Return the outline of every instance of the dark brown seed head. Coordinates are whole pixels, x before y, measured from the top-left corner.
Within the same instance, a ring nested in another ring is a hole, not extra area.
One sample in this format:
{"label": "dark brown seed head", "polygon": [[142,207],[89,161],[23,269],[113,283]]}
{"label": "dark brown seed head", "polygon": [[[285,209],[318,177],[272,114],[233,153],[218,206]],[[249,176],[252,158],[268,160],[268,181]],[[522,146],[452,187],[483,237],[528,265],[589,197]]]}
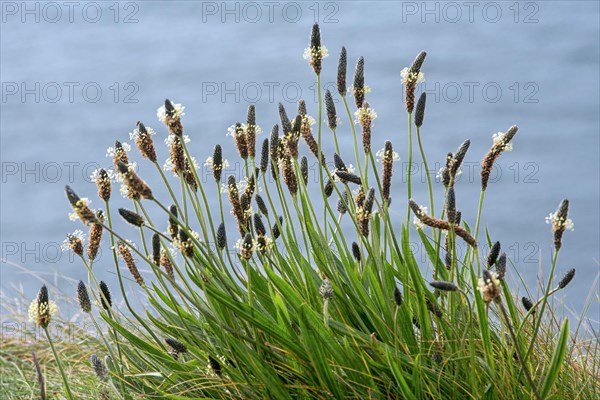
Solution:
{"label": "dark brown seed head", "polygon": [[300,130],[302,126],[302,117],[298,114],[293,121],[292,130],[290,134],[285,137],[286,145],[286,149],[288,153],[292,158],[297,159],[299,154],[298,153],[298,141],[300,137]]}
{"label": "dark brown seed head", "polygon": [[455,192],[453,187],[450,187],[447,192],[446,204],[447,218],[447,219],[450,224],[454,224],[455,223],[456,215],[456,209]]}
{"label": "dark brown seed head", "polygon": [[105,169],[99,169],[96,179],[96,184],[99,198],[105,201],[109,201],[111,194],[111,179],[109,175]]}
{"label": "dark brown seed head", "polygon": [[89,234],[89,238],[87,251],[87,255],[90,261],[96,258],[100,245],[102,237],[103,231],[103,225],[99,224],[104,221],[104,215],[102,210],[96,210],[96,216],[98,223],[91,224]]}
{"label": "dark brown seed head", "polygon": [[339,94],[343,97],[345,97],[347,92],[346,82],[347,60],[347,56],[345,47],[342,47],[340,53],[338,64],[337,77],[337,89]]}
{"label": "dark brown seed head", "polygon": [[504,277],[506,273],[507,258],[506,253],[502,253],[497,260],[496,269],[498,275],[498,279],[502,280]]}
{"label": "dark brown seed head", "polygon": [[359,245],[355,242],[353,242],[351,247],[353,256],[357,262],[360,262],[361,260],[361,253]]}
{"label": "dark brown seed head", "polygon": [[216,237],[217,243],[217,247],[222,250],[226,247],[227,240],[226,239],[226,235],[225,224],[221,223],[218,228],[217,231]]}
{"label": "dark brown seed head", "polygon": [[67,239],[69,247],[73,253],[79,256],[83,256],[83,242],[82,238],[78,235],[69,233],[68,235],[67,233]]}
{"label": "dark brown seed head", "polygon": [[428,310],[432,313],[437,317],[439,318],[443,317],[443,315],[442,311],[437,304],[433,301],[426,297],[425,300]]}
{"label": "dark brown seed head", "polygon": [[222,367],[221,365],[216,359],[209,355],[208,357],[209,365],[213,372],[217,375],[221,375],[222,371]]}
{"label": "dark brown seed head", "polygon": [[375,192],[373,188],[370,188],[365,198],[364,203],[362,206],[357,205],[356,212],[356,218],[358,227],[360,232],[363,236],[367,237],[369,233],[369,228],[370,220],[372,213],[372,209],[374,201],[374,196]]}
{"label": "dark brown seed head", "polygon": [[174,105],[169,99],[165,99],[165,103],[164,103],[167,116],[172,117],[175,115],[175,110],[176,112]]}
{"label": "dark brown seed head", "polygon": [[303,117],[307,115],[307,109],[306,104],[304,100],[300,99],[298,102],[298,115],[301,115],[299,116]]}
{"label": "dark brown seed head", "polygon": [[434,281],[429,284],[434,288],[438,290],[445,291],[457,291],[458,287],[454,284],[452,282],[444,281]]}
{"label": "dark brown seed head", "polygon": [[347,171],[347,168],[344,162],[341,158],[337,153],[334,153],[334,165],[337,171]]}
{"label": "dark brown seed head", "polygon": [[123,208],[119,208],[118,211],[122,218],[127,222],[137,227],[141,227],[145,222],[143,218],[138,214],[130,210],[128,210]]}
{"label": "dark brown seed head", "polygon": [[453,180],[455,178],[462,163],[470,145],[470,140],[466,140],[461,144],[456,153],[452,159],[450,166],[450,174]]}
{"label": "dark brown seed head", "polygon": [[166,250],[162,249],[160,253],[160,257],[159,262],[160,264],[165,270],[170,279],[174,279],[174,268],[172,263],[168,255]]}
{"label": "dark brown seed head", "polygon": [[266,173],[268,165],[269,159],[269,139],[265,138],[262,144],[261,152],[260,165],[260,171],[263,175]]}
{"label": "dark brown seed head", "polygon": [[554,237],[554,243],[556,252],[561,249],[562,243],[562,238],[563,234],[567,227],[568,216],[569,202],[566,198],[560,204],[551,222],[553,227]]}
{"label": "dark brown seed head", "polygon": [[194,253],[194,244],[192,238],[190,238],[186,231],[184,229],[180,229],[179,234],[179,248],[181,253],[186,257],[193,257]]}
{"label": "dark brown seed head", "polygon": [[324,192],[327,198],[329,198],[333,192],[334,188],[331,179],[329,179],[326,183],[324,187]]}
{"label": "dark brown seed head", "polygon": [[252,236],[250,232],[248,232],[244,237],[243,241],[242,242],[240,250],[240,254],[244,259],[248,260],[252,257],[254,245],[253,247],[253,241]]}
{"label": "dark brown seed head", "polygon": [[325,167],[325,158],[322,153],[319,149],[318,143],[315,139],[312,132],[310,125],[310,119],[307,114],[302,117],[302,123],[300,129],[300,136],[302,136],[307,144],[310,150],[316,158],[321,160],[321,164]]}
{"label": "dark brown seed head", "polygon": [[175,205],[171,205],[169,210],[171,215],[169,216],[168,231],[172,239],[174,239],[178,237],[179,228],[177,222],[177,214],[178,216],[177,208]]}
{"label": "dark brown seed head", "polygon": [[180,138],[183,134],[183,127],[180,120],[180,115],[178,115],[175,105],[168,99],[166,99],[165,102],[166,119],[164,121],[168,128],[170,133]]}
{"label": "dark brown seed head", "polygon": [[392,144],[390,141],[385,141],[384,152],[381,162],[382,162],[382,193],[383,199],[389,203],[391,188],[391,182],[393,171],[393,162],[394,160]]}
{"label": "dark brown seed head", "polygon": [[413,62],[410,68],[410,72],[415,73],[419,73],[427,54],[425,51],[421,51],[417,56]]}
{"label": "dark brown seed head", "polygon": [[110,291],[107,285],[104,281],[100,281],[99,287],[100,289],[100,297],[101,305],[105,310],[109,310],[112,306],[112,299]]}
{"label": "dark brown seed head", "polygon": [[77,296],[78,302],[82,311],[86,313],[90,313],[91,309],[91,303],[88,291],[83,281],[79,281],[77,288]]}
{"label": "dark brown seed head", "polygon": [[315,23],[312,28],[310,40],[310,51],[309,62],[317,76],[321,73],[323,53],[322,52],[320,31],[319,27],[317,23]]}
{"label": "dark brown seed head", "polygon": [[231,175],[228,178],[228,194],[230,203],[232,206],[232,210],[233,214],[236,218],[239,226],[245,226],[245,217],[244,210],[241,204],[235,176]]}
{"label": "dark brown seed head", "polygon": [[142,156],[152,162],[156,162],[157,158],[155,149],[152,137],[152,130],[147,129],[142,122],[138,121],[137,124],[137,130],[135,138],[135,142]]}
{"label": "dark brown seed head", "polygon": [[363,207],[364,205],[365,199],[365,195],[364,191],[362,187],[361,186],[358,190],[357,194],[355,196],[354,201],[357,207]]}
{"label": "dark brown seed head", "polygon": [[170,135],[171,140],[170,151],[171,171],[178,175],[185,170],[185,157],[182,139],[178,136]]}
{"label": "dark brown seed head", "polygon": [[158,233],[154,233],[152,237],[152,247],[153,261],[156,265],[160,265],[160,259],[161,249],[160,236]]}
{"label": "dark brown seed head", "polygon": [[343,182],[350,182],[359,185],[361,185],[362,182],[360,177],[354,174],[350,173],[346,171],[339,171],[339,170],[335,172],[338,178]]}
{"label": "dark brown seed head", "polygon": [[363,105],[365,98],[364,75],[364,59],[362,56],[358,59],[355,71],[353,89],[353,93],[356,107],[359,108]]}
{"label": "dark brown seed head", "polygon": [[73,208],[75,213],[80,220],[87,225],[91,223],[97,222],[95,213],[88,207],[87,199],[82,199],[74,192],[70,186],[66,185],[65,188],[65,192],[68,200]]}
{"label": "dark brown seed head", "polygon": [[287,115],[285,108],[282,103],[279,103],[278,108],[281,125],[283,133],[283,136],[286,137],[292,132],[292,126],[290,121]]}
{"label": "dark brown seed head", "polygon": [[300,163],[300,168],[303,180],[305,187],[308,183],[309,175],[309,169],[307,157],[303,156]]}
{"label": "dark brown seed head", "polygon": [[128,197],[132,199],[137,199],[141,198],[151,200],[153,199],[153,195],[151,190],[149,186],[136,174],[132,167],[119,161],[118,166],[119,172],[127,189]]}
{"label": "dark brown seed head", "polygon": [[218,143],[214,148],[212,160],[212,166],[211,166],[214,179],[215,179],[218,183],[221,179],[223,167],[222,148]]}
{"label": "dark brown seed head", "polygon": [[279,150],[278,152],[279,144],[279,129],[278,125],[274,125],[271,132],[270,143],[270,156],[271,168],[273,179],[277,179],[277,173],[279,166],[278,167],[279,159]]}
{"label": "dark brown seed head", "polygon": [[118,244],[118,252],[121,257],[124,261],[127,267],[135,280],[139,285],[143,287],[145,286],[143,278],[139,272],[138,268],[130,251],[126,244],[121,241]]}
{"label": "dark brown seed head", "polygon": [[176,351],[178,353],[183,353],[187,352],[187,347],[180,341],[176,339],[172,338],[165,338],[165,342],[170,346],[172,350]]}
{"label": "dark brown seed head", "polygon": [[499,241],[496,241],[490,250],[490,252],[487,259],[487,266],[489,270],[496,262],[498,258],[501,249],[501,245]]}
{"label": "dark brown seed head", "polygon": [[261,236],[266,234],[266,229],[263,223],[262,219],[258,213],[255,213],[253,217],[255,231],[257,235]]}
{"label": "dark brown seed head", "polygon": [[256,194],[255,199],[258,208],[263,215],[268,216],[268,209],[264,200],[259,194]]}
{"label": "dark brown seed head", "polygon": [[447,155],[446,159],[446,163],[441,172],[441,181],[443,185],[447,188],[450,185],[451,181],[451,176],[450,172],[452,167],[453,155],[450,151]]}
{"label": "dark brown seed head", "polygon": [[108,378],[108,370],[104,364],[100,359],[100,358],[93,354],[90,358],[90,363],[94,372],[98,378],[102,381],[106,381]]}
{"label": "dark brown seed head", "polygon": [[114,149],[113,162],[113,163],[116,167],[119,161],[128,164],[129,162],[128,156],[126,151],[123,147],[122,143],[119,141],[115,141]]}
{"label": "dark brown seed head", "polygon": [[251,159],[255,159],[256,147],[256,136],[257,132],[255,110],[255,106],[251,104],[248,108],[247,118],[246,135],[246,142],[249,156]]}
{"label": "dark brown seed head", "polygon": [[48,291],[46,285],[43,285],[38,293],[37,300],[38,304],[45,304],[49,303],[49,298]]}
{"label": "dark brown seed head", "polygon": [[370,188],[368,192],[367,193],[364,204],[364,209],[370,212],[372,211],[373,203],[374,205],[375,192],[374,188]]}
{"label": "dark brown seed head", "polygon": [[338,201],[337,209],[339,213],[343,215],[347,212],[347,208],[349,196],[347,191],[344,191],[343,195],[342,196]]}
{"label": "dark brown seed head", "polygon": [[417,102],[415,114],[415,124],[417,127],[421,127],[423,123],[426,103],[426,92],[422,92]]}
{"label": "dark brown seed head", "polygon": [[289,192],[294,196],[298,190],[298,184],[296,174],[294,170],[292,161],[291,156],[288,154],[283,156],[282,163],[282,172],[285,184],[288,188]]}
{"label": "dark brown seed head", "polygon": [[528,298],[526,297],[522,297],[521,301],[526,311],[529,312],[533,306],[533,305],[532,301]]}
{"label": "dark brown seed head", "polygon": [[279,222],[279,226],[276,222],[273,226],[271,230],[272,230],[272,234],[273,240],[274,240],[278,239],[281,234],[279,227],[280,224],[283,228],[283,217],[281,216],[278,217]]}
{"label": "dark brown seed head", "polygon": [[337,115],[335,105],[330,91],[327,89],[325,96],[325,102],[327,118],[329,128],[333,130],[337,129]]}
{"label": "dark brown seed head", "polygon": [[567,272],[562,278],[559,282],[558,287],[559,289],[563,289],[571,282],[575,275],[576,270],[575,269],[571,269],[567,271]]}
{"label": "dark brown seed head", "polygon": [[255,107],[252,103],[251,105],[249,105],[247,112],[247,124],[250,125],[256,125],[256,117],[255,113],[256,113]]}
{"label": "dark brown seed head", "polygon": [[371,143],[372,123],[375,116],[374,112],[370,108],[369,104],[365,101],[362,106],[358,110],[357,120],[361,127],[362,131],[362,139],[363,149],[366,155],[371,152]]}
{"label": "dark brown seed head", "polygon": [[487,189],[488,182],[495,162],[500,155],[504,152],[510,141],[518,131],[518,126],[512,126],[504,135],[501,140],[496,140],[484,158],[481,162],[481,186],[484,191]]}
{"label": "dark brown seed head", "polygon": [[394,302],[398,307],[402,305],[403,301],[403,297],[401,292],[399,288],[397,287],[395,287],[393,293],[393,298]]}
{"label": "dark brown seed head", "polygon": [[248,158],[248,147],[246,133],[241,124],[241,123],[237,122],[234,127],[233,134],[235,144],[239,154],[242,159],[245,160]]}

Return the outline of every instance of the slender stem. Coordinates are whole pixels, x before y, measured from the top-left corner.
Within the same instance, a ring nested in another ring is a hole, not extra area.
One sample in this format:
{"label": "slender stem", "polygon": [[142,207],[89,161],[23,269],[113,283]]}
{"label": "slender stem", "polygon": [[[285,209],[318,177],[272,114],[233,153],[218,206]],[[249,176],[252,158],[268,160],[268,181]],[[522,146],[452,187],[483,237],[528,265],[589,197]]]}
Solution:
{"label": "slender stem", "polygon": [[[528,358],[532,350],[537,337],[537,334],[543,320],[543,315],[549,298],[551,293],[550,288],[552,284],[559,251],[555,250],[552,261],[550,272],[542,301],[542,306],[540,310],[539,309],[538,319],[534,327],[530,343],[527,351],[525,355],[525,360]],[[532,310],[534,309],[532,306]]]}
{"label": "slender stem", "polygon": [[537,389],[535,383],[532,378],[525,362],[525,360],[522,356],[518,343],[517,338],[514,331],[508,314],[501,300],[496,303],[501,311],[504,318],[513,342],[515,349],[517,353],[517,357],[519,360],[524,373],[533,392],[535,396],[538,400],[543,400]]}
{"label": "slender stem", "polygon": [[[484,189],[480,193],[479,203],[478,208],[476,225],[475,230],[475,234],[474,238],[477,243],[479,231],[482,211],[485,193]],[[477,248],[473,249],[474,254],[477,258],[477,274],[479,277],[480,273],[480,269],[481,267],[480,265],[479,252]]]}
{"label": "slender stem", "polygon": [[58,366],[68,398],[74,400],[74,397],[72,393],[65,373],[61,362],[57,352],[46,327],[43,328],[43,329],[47,338],[54,356]]}
{"label": "slender stem", "polygon": [[364,174],[361,167],[361,163],[359,155],[359,148],[357,140],[357,135],[356,130],[352,116],[346,97],[344,95],[343,99],[344,105],[347,113],[349,124],[351,128],[354,145],[355,156],[359,173],[366,184],[368,184],[367,180],[368,178],[365,170]]}
{"label": "slender stem", "polygon": [[412,171],[412,159],[413,155],[412,142],[412,113],[408,113],[408,156],[407,179],[407,227],[409,222],[410,216],[410,207],[408,204],[408,200],[410,200],[412,196],[412,177],[411,179]]}
{"label": "slender stem", "polygon": [[433,192],[430,174],[429,173],[428,165],[421,139],[420,132],[420,127],[417,127],[416,129],[418,144],[422,159],[427,181],[429,193],[430,207],[430,216],[435,217],[434,207]]}

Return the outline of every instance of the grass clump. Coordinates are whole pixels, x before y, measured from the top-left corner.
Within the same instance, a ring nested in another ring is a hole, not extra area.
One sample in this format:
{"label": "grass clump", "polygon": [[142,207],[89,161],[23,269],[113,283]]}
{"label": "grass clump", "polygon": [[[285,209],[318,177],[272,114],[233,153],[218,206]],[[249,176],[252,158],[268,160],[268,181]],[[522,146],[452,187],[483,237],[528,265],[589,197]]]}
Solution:
{"label": "grass clump", "polygon": [[[206,164],[213,176],[207,181],[198,173],[183,123],[184,107],[167,99],[157,114],[166,127],[169,156],[164,168],[158,163],[153,135],[161,135],[139,121],[131,136],[146,162],[154,165],[165,188],[150,188],[130,160],[130,146],[119,142],[111,150],[115,170],[99,170],[96,181],[103,210],[94,210],[68,186],[66,192],[76,217],[95,231],[94,237],[109,241],[119,285],[111,291],[92,268],[94,258],[77,243],[76,252],[88,270],[87,285],[96,304],[91,311],[84,282],[79,284],[80,302],[100,333],[101,352],[87,355],[105,398],[125,399],[142,398],[390,398],[394,399],[479,398],[594,398],[599,392],[598,345],[553,312],[551,295],[566,288],[575,270],[556,284],[554,279],[564,232],[572,227],[566,199],[549,218],[553,228],[554,252],[544,292],[538,299],[518,301],[506,278],[510,263],[499,244],[479,235],[485,193],[494,189],[487,183],[497,158],[511,149],[517,126],[496,135],[482,162],[480,199],[475,221],[466,221],[454,183],[470,145],[468,140],[447,157],[440,175],[445,189],[444,199],[434,199],[432,181],[428,179],[428,207],[412,197],[410,166],[406,188],[393,187],[399,137],[374,142],[376,113],[367,101],[364,58],[358,60],[352,88],[346,88],[347,49],[342,48],[337,73],[337,87],[350,131],[343,132],[331,92],[321,94],[321,74],[328,51],[322,44],[319,26],[314,25],[305,57],[314,71],[319,90],[316,117],[310,118],[305,101],[299,103],[297,115],[291,120],[282,104],[279,108],[280,120],[257,150],[257,109],[250,105],[245,123],[233,123],[230,130],[244,176],[227,175],[226,147],[217,143]],[[424,76],[426,53],[422,51],[401,74],[407,111],[408,162],[412,165],[414,127],[421,158],[427,163],[420,132],[425,128],[425,94],[415,103],[417,89]],[[433,277],[426,278],[411,249],[411,235],[423,243]],[[141,312],[124,286],[134,281],[148,306]],[[338,139],[353,140],[355,168],[346,163],[352,156],[341,154]],[[125,209],[110,194],[115,179],[130,202]],[[332,138],[337,154],[323,154],[323,142]],[[64,393],[71,399],[71,382],[62,370]],[[123,230],[116,229],[115,209],[128,224]],[[356,110],[353,114],[345,93],[354,96]],[[114,307],[115,297],[121,297],[125,307]],[[310,161],[318,179],[310,179]],[[173,173],[176,179],[168,179],[163,170]],[[460,246],[467,246],[463,256],[458,256]],[[406,219],[399,218],[398,210],[406,211]],[[491,253],[479,254],[489,244]],[[384,149],[373,153],[373,144]],[[332,171],[325,160],[334,160]],[[130,241],[136,234],[138,245]]]}

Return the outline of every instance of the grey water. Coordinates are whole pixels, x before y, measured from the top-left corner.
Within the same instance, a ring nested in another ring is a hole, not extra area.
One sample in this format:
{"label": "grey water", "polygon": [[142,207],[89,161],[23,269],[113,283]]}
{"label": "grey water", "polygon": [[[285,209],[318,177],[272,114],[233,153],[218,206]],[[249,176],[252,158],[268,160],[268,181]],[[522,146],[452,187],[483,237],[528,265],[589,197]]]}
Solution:
{"label": "grey water", "polygon": [[[345,162],[355,164],[349,124],[335,88],[337,60],[341,45],[348,49],[348,87],[357,58],[364,55],[368,102],[378,115],[373,128],[373,149],[382,148],[385,140],[391,140],[402,161],[395,164],[392,207],[398,228],[406,216],[407,125],[400,74],[421,49],[429,52],[423,68],[426,80],[418,89],[429,94],[422,136],[433,179],[449,151],[453,151],[467,138],[472,143],[456,187],[458,206],[466,222],[474,227],[479,196],[479,162],[492,143],[492,135],[516,123],[520,128],[511,151],[500,156],[486,194],[482,222],[493,241],[499,240],[510,259],[509,280],[519,295],[539,296],[538,277],[548,278],[553,234],[544,218],[568,197],[575,230],[566,232],[556,271],[559,276],[570,268],[578,270],[574,282],[558,295],[565,316],[577,316],[585,311],[593,321],[599,321],[598,287],[600,226],[599,197],[599,3],[594,1],[468,2],[250,2],[140,1],[136,2],[3,2],[0,46],[2,91],[1,110],[1,286],[4,299],[33,298],[44,280],[56,285],[62,293],[74,293],[75,281],[87,278],[84,266],[59,247],[68,232],[85,227],[68,219],[70,209],[62,190],[67,183],[92,201],[92,207],[102,206],[89,177],[95,168],[112,167],[105,150],[117,140],[130,143],[141,174],[154,189],[163,185],[153,167],[139,157],[129,135],[138,120],[155,129],[161,164],[168,156],[165,127],[156,119],[156,109],[168,98],[186,107],[183,120],[191,151],[201,165],[218,142],[233,165],[228,173],[241,173],[232,139],[226,136],[228,126],[244,120],[248,104],[255,104],[264,139],[278,119],[277,102],[282,102],[293,116],[298,99],[306,99],[310,115],[317,117],[315,76],[303,56],[312,23],[318,20],[329,57],[323,62],[322,85],[333,90],[343,122],[337,133]],[[428,206],[427,186],[420,156],[415,146],[412,198]],[[117,285],[107,239],[94,269],[99,278]],[[209,174],[203,170],[212,208],[219,207]],[[413,233],[416,257],[427,270],[426,254]],[[325,150],[331,160],[334,148],[329,130],[324,131]],[[114,207],[132,207],[114,188]],[[434,183],[438,213],[444,189],[437,179]],[[118,222],[119,229],[137,241],[137,231]],[[516,273],[520,273],[533,292],[526,294]],[[158,218],[162,215],[148,203],[149,212]],[[168,194],[157,189],[159,197],[168,203]],[[592,294],[591,307],[584,311],[588,294]],[[135,290],[135,282],[126,281],[127,290]]]}

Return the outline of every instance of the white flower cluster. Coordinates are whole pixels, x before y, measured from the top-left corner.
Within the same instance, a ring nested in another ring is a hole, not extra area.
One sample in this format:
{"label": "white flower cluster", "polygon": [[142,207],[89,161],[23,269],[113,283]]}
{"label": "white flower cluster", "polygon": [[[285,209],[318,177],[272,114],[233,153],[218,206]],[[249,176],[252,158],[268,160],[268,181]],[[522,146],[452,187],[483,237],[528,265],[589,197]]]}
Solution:
{"label": "white flower cluster", "polygon": [[505,134],[501,132],[498,132],[492,136],[494,145],[503,145],[503,150],[507,152],[509,152],[513,150],[513,144],[511,143],[504,143],[505,138]]}
{"label": "white flower cluster", "polygon": [[373,108],[369,108],[361,107],[354,112],[355,119],[354,122],[356,124],[363,124],[360,122],[366,119],[369,119],[371,123],[377,118],[377,115]]}
{"label": "white flower cluster", "polygon": [[321,60],[329,56],[328,49],[324,46],[320,46],[319,48],[314,51],[313,52],[313,48],[309,47],[305,48],[303,54],[303,58],[311,63],[312,63],[314,57],[320,55],[317,53],[320,53]]}
{"label": "white flower cluster", "polygon": [[[106,157],[112,158],[115,156],[116,150],[114,147],[108,147],[106,153]],[[131,150],[131,146],[127,143],[122,143],[122,147],[125,152],[130,152]]]}
{"label": "white flower cluster", "polygon": [[552,224],[554,229],[559,229],[563,228],[566,230],[574,231],[574,225],[573,221],[569,218],[568,217],[565,221],[563,218],[559,218],[557,214],[559,213],[555,212],[554,213],[550,213],[546,218],[545,216],[545,220],[547,224]]}
{"label": "white flower cluster", "polygon": [[406,84],[409,80],[414,79],[416,79],[416,84],[422,83],[425,82],[424,72],[420,72],[418,73],[419,74],[411,73],[409,68],[407,67],[400,72],[402,79],[402,84]]}
{"label": "white flower cluster", "polygon": [[[158,120],[166,124],[167,117],[167,113],[166,109],[164,105],[163,105],[157,109],[157,114]],[[173,118],[180,118],[185,115],[184,111],[185,107],[180,104],[173,104],[175,111]]]}
{"label": "white flower cluster", "polygon": [[[422,229],[424,226],[423,222],[416,216],[413,219],[413,223],[417,228]],[[419,208],[421,213],[423,214],[427,214],[428,212],[428,208],[425,206],[420,206]]]}
{"label": "white flower cluster", "polygon": [[[170,147],[175,141],[176,140],[176,136],[172,134],[170,134],[164,139],[164,143],[168,146]],[[183,135],[183,142],[187,144],[188,143],[190,142],[190,139],[188,135]]]}
{"label": "white flower cluster", "polygon": [[[138,130],[137,128],[132,131],[134,132],[130,132],[129,135],[130,140],[137,140],[140,135],[139,128]],[[154,136],[156,133],[152,128],[148,127],[146,127],[146,129],[147,135]]]}
{"label": "white flower cluster", "polygon": [[65,239],[61,245],[61,250],[64,251],[69,251],[70,249],[70,245],[74,239],[79,239],[84,243],[86,235],[80,230],[78,229],[76,230],[70,234],[68,234],[66,239]]}
{"label": "white flower cluster", "polygon": [[[385,155],[385,148],[378,150],[375,155],[378,162],[381,162],[383,159]],[[394,151],[392,151],[392,160],[393,162],[400,161],[400,157],[398,153]]]}

